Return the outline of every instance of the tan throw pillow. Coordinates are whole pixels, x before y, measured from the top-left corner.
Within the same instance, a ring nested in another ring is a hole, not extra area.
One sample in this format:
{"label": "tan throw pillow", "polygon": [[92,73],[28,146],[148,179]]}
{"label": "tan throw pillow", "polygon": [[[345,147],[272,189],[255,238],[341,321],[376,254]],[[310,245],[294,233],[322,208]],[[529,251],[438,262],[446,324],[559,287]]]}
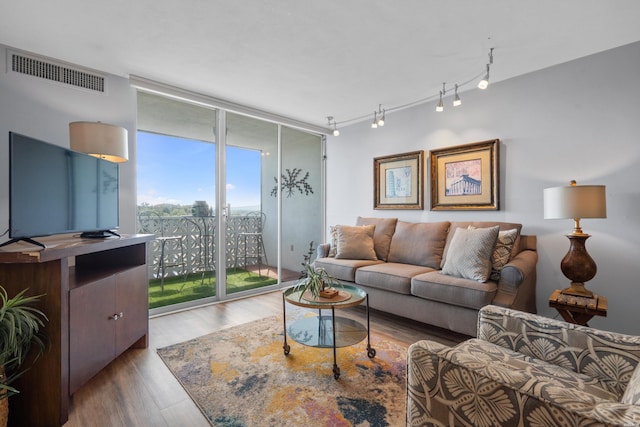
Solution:
{"label": "tan throw pillow", "polygon": [[370,225],[375,225],[374,240],[374,250],[375,248],[377,258],[381,260],[387,261],[388,258],[391,241],[394,234],[397,222],[397,218],[370,218],[358,216],[355,226]]}
{"label": "tan throw pillow", "polygon": [[375,225],[355,226],[337,225],[337,248],[336,259],[343,259],[372,260],[377,260],[375,251],[373,238],[375,229]]}
{"label": "tan throw pillow", "polygon": [[491,258],[497,239],[499,231],[499,226],[494,227],[474,229],[457,228],[451,241],[446,260],[442,270],[443,274],[475,280],[481,282],[486,282],[490,276],[491,270]]}
{"label": "tan throw pillow", "polygon": [[329,227],[330,235],[330,247],[328,257],[334,257],[336,256],[337,246],[337,226],[331,226]]}

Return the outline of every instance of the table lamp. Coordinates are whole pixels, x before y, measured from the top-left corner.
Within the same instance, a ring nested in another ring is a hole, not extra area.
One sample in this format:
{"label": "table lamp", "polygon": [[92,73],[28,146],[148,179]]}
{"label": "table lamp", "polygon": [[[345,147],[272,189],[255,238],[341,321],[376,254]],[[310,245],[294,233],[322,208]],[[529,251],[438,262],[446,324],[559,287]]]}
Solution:
{"label": "table lamp", "polygon": [[70,140],[70,148],[75,151],[86,153],[99,158],[118,163],[128,161],[128,134],[127,129],[112,125],[99,122],[73,122],[69,124]]}
{"label": "table lamp", "polygon": [[585,246],[586,239],[591,236],[583,232],[580,226],[580,219],[585,218],[606,218],[605,185],[576,185],[576,181],[571,181],[571,186],[548,188],[544,190],[544,219],[573,219],[575,223],[573,232],[565,236],[571,241],[569,250],[561,262],[561,269],[563,273],[571,282],[569,287],[560,292],[569,295],[593,298],[593,293],[585,288],[584,283],[590,280],[595,276],[597,269],[595,262],[588,253]]}

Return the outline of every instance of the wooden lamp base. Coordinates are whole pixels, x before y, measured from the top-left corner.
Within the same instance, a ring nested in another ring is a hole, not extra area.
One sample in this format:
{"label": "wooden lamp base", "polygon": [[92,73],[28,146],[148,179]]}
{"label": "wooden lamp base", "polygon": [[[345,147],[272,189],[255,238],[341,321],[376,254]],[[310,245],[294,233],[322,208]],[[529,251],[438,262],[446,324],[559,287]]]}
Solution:
{"label": "wooden lamp base", "polygon": [[594,261],[588,253],[586,249],[585,242],[591,235],[583,233],[579,234],[575,233],[566,236],[570,241],[570,246],[569,250],[561,262],[561,269],[563,273],[571,282],[570,286],[561,291],[562,294],[592,298],[594,293],[584,287],[584,283],[592,279],[595,275],[597,271],[597,267]]}

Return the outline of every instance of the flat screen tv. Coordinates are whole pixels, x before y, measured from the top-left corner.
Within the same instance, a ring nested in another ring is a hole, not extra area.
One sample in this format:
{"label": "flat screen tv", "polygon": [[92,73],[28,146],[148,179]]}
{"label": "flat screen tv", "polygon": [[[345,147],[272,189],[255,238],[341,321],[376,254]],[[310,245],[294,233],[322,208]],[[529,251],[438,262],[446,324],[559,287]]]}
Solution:
{"label": "flat screen tv", "polygon": [[9,223],[10,240],[0,246],[20,240],[43,246],[43,244],[33,239],[35,237],[79,232],[81,237],[104,237],[118,235],[112,230],[118,228],[119,175],[118,164],[114,163],[16,133],[9,132]]}

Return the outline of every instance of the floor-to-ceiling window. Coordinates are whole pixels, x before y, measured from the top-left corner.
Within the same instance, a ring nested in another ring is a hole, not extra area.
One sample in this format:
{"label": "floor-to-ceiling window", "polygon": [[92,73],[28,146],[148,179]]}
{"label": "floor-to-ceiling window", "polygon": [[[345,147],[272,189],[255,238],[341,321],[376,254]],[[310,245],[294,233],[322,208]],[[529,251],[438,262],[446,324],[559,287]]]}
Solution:
{"label": "floor-to-ceiling window", "polygon": [[320,243],[322,217],[322,138],[318,135],[293,129],[268,121],[141,91],[138,96],[137,172],[138,231],[154,233],[156,237],[149,252],[150,279],[150,308],[160,312],[272,288],[298,277],[304,255],[308,254],[311,242]]}

